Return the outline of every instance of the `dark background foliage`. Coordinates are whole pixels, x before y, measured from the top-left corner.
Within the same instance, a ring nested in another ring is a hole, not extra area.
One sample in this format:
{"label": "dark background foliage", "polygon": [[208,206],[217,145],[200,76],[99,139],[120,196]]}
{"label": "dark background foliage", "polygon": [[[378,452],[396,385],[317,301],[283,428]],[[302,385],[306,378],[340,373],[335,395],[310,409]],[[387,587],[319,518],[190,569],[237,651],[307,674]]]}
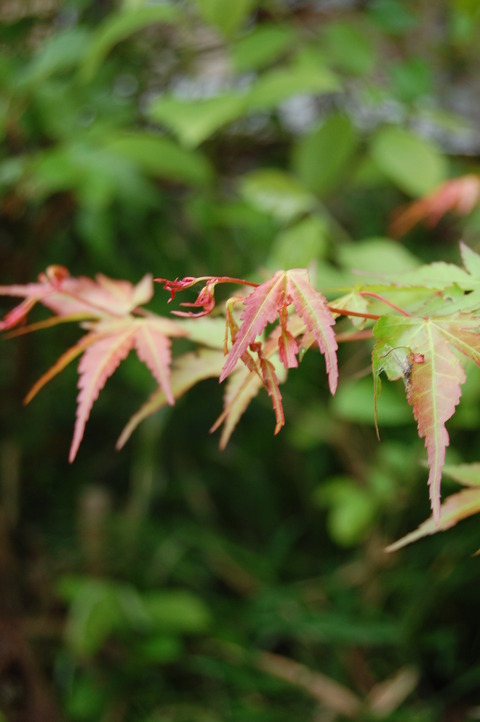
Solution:
{"label": "dark background foliage", "polygon": [[[120,454],[113,447],[123,424],[154,387],[149,374],[130,358],[107,385],[94,409],[78,459],[70,466],[67,459],[75,409],[75,369],[69,369],[25,409],[20,402],[30,386],[76,336],[76,330],[64,327],[3,342],[0,369],[2,384],[0,459],[0,720],[96,722],[274,722],[384,719],[399,722],[471,721],[480,718],[480,679],[477,593],[479,533],[476,519],[391,556],[383,548],[429,515],[423,449],[400,387],[384,388],[380,408],[381,444],[375,438],[368,344],[341,348],[340,392],[329,399],[321,357],[309,354],[283,390],[288,425],[275,439],[269,400],[259,398],[249,409],[224,453],[208,430],[221,410],[221,388],[208,381],[144,424]],[[466,220],[448,216],[434,230],[418,226],[400,240],[388,238],[393,210],[451,177],[476,171],[479,151],[479,10],[475,1],[184,0],[150,3],[139,0],[3,0],[0,9],[0,263],[2,284],[29,282],[49,264],[65,264],[74,276],[101,273],[137,282],[147,271],[163,277],[225,273],[260,280],[278,268],[309,266],[323,292],[353,283],[352,270],[384,272],[441,259],[457,261],[459,237],[478,249],[480,218],[475,210]],[[477,459],[480,379],[472,373],[451,431],[451,463]],[[167,313],[165,293],[158,289],[152,309]]]}

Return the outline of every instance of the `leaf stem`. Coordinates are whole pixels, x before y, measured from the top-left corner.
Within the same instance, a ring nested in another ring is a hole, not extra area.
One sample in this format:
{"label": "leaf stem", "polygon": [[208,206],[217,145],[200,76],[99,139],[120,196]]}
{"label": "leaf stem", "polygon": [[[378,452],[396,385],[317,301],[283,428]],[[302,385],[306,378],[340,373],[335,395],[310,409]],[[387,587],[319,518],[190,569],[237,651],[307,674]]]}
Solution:
{"label": "leaf stem", "polygon": [[348,309],[337,308],[328,303],[328,307],[331,312],[336,313],[343,316],[353,316],[362,318],[367,319],[380,320],[381,316],[377,314],[372,314],[360,312],[356,312]]}
{"label": "leaf stem", "polygon": [[[358,295],[365,296],[369,296],[375,298],[388,305],[406,317],[410,317],[410,314],[402,308],[391,302],[382,296],[374,292],[364,291],[360,291]],[[379,316],[376,317],[379,318]]]}

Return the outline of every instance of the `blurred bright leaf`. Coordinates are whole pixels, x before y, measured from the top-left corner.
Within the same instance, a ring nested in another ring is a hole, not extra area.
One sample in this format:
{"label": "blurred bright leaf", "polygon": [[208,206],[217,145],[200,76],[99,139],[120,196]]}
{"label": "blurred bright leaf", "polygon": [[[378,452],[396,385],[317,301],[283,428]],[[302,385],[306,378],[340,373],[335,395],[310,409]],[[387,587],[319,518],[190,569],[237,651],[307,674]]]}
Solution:
{"label": "blurred bright leaf", "polygon": [[208,98],[181,98],[165,95],[154,100],[150,103],[147,113],[153,121],[164,125],[176,135],[182,144],[188,147],[194,147],[200,144],[221,128],[239,117],[243,114],[245,107],[245,98],[243,94],[230,93]]}
{"label": "blurred bright leaf", "polygon": [[337,185],[348,166],[356,145],[356,135],[352,124],[348,117],[341,115],[330,115],[320,127],[302,138],[294,148],[293,155],[293,167],[300,178],[310,190],[321,195],[330,191]]}
{"label": "blurred bright leaf", "polygon": [[297,57],[296,61],[289,66],[269,71],[260,76],[253,84],[248,95],[248,110],[253,111],[272,110],[285,100],[293,96],[303,94],[321,94],[336,91],[339,87],[339,83],[336,77],[317,56],[309,54]]}
{"label": "blurred bright leaf", "polygon": [[191,634],[204,632],[209,628],[211,621],[211,613],[199,596],[185,590],[164,590],[162,591],[151,591],[144,594],[143,599],[146,610],[150,617],[151,623],[156,630],[163,629],[170,633],[184,633]]}
{"label": "blurred bright leaf", "polygon": [[373,20],[385,31],[397,35],[401,35],[410,31],[417,26],[419,21],[417,16],[404,0],[374,0],[369,8],[369,13]]}
{"label": "blurred bright leaf", "polygon": [[326,24],[322,34],[322,38],[330,61],[338,69],[353,75],[362,75],[370,73],[374,70],[376,61],[376,53],[371,40],[361,28],[351,23],[342,22]]}
{"label": "blurred bright leaf", "polygon": [[244,198],[257,208],[271,214],[281,221],[289,221],[310,210],[315,206],[315,199],[294,177],[280,170],[266,168],[245,175],[240,181],[240,192]]}
{"label": "blurred bright leaf", "polygon": [[274,268],[287,268],[308,267],[313,260],[324,257],[328,243],[328,224],[323,218],[313,215],[299,221],[281,232],[274,241],[270,257],[270,266]]}
{"label": "blurred bright leaf", "polygon": [[168,4],[148,6],[133,10],[124,10],[116,14],[112,14],[102,23],[97,27],[81,69],[81,79],[86,82],[91,81],[100,68],[105,58],[116,44],[138,31],[157,23],[170,23],[178,21],[182,17],[178,8]]}
{"label": "blurred bright leaf", "polygon": [[[371,377],[352,381],[347,381],[340,385],[335,396],[330,401],[330,410],[337,418],[356,423],[374,426],[375,422],[374,413],[373,384]],[[396,426],[411,423],[411,411],[406,401],[403,393],[398,393],[403,390],[390,384],[384,385],[377,406],[379,427]]]}
{"label": "blurred bright leaf", "polygon": [[50,76],[57,73],[70,71],[81,61],[88,49],[90,40],[90,33],[84,28],[78,27],[55,34],[37,51],[25,73],[20,75],[19,84],[20,88],[25,86],[32,87],[43,82]]}
{"label": "blurred bright leaf", "polygon": [[391,79],[392,87],[396,97],[405,102],[408,103],[423,99],[432,94],[433,88],[433,78],[431,70],[427,62],[420,58],[412,57],[392,65],[389,70]]}
{"label": "blurred bright leaf", "polygon": [[264,23],[254,28],[246,35],[240,38],[231,48],[232,61],[237,72],[243,72],[263,68],[279,58],[291,45],[295,37],[294,31],[286,25]]}
{"label": "blurred bright leaf", "polygon": [[328,508],[327,525],[331,538],[339,545],[348,547],[359,543],[371,527],[377,513],[377,503],[370,490],[359,485],[355,480],[348,477],[339,476],[326,479],[318,486],[314,494],[314,501],[319,507]]}
{"label": "blurred bright leaf", "polygon": [[225,2],[225,0],[196,0],[200,12],[204,20],[211,24],[227,35],[229,35],[239,28],[246,19],[256,2],[256,0],[236,0],[233,2]]}
{"label": "blurred bright leaf", "polygon": [[382,237],[366,239],[349,244],[342,245],[338,250],[338,259],[343,266],[354,271],[360,271],[372,275],[381,276],[388,273],[409,271],[420,266],[421,262],[403,246],[391,239]]}
{"label": "blurred bright leaf", "polygon": [[113,136],[106,147],[121,157],[125,158],[133,163],[141,170],[150,175],[171,180],[203,185],[211,180],[213,172],[207,160],[201,153],[185,149],[179,146],[171,139],[148,133],[139,132],[126,135]]}
{"label": "blurred bright leaf", "polygon": [[415,196],[421,196],[426,194],[446,179],[447,173],[446,160],[433,143],[405,129],[394,126],[383,127],[374,137],[371,148],[372,156],[379,167],[388,178],[407,194]]}

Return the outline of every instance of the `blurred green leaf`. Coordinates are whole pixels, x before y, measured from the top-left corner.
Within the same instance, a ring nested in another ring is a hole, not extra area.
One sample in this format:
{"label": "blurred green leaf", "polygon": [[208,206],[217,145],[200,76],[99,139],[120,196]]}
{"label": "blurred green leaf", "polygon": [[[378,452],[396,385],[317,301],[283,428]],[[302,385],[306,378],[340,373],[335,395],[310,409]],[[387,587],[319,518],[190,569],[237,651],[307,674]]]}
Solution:
{"label": "blurred green leaf", "polygon": [[329,192],[337,185],[348,167],[356,145],[356,135],[352,124],[348,117],[341,115],[330,115],[319,128],[305,136],[298,142],[293,151],[293,166],[295,171],[310,190],[321,195]]}
{"label": "blurred green leaf", "polygon": [[315,199],[294,177],[280,170],[266,168],[246,174],[241,180],[239,189],[242,196],[254,206],[261,210],[272,215],[281,221],[290,221],[302,214],[313,209],[316,203]]}
{"label": "blurred green leaf", "polygon": [[412,30],[418,26],[418,17],[410,7],[402,0],[374,0],[369,8],[369,14],[376,23],[385,31],[397,35],[402,35]]}
{"label": "blurred green leaf", "polygon": [[97,28],[92,38],[80,72],[81,79],[85,82],[91,81],[100,68],[104,60],[114,46],[134,33],[153,24],[162,23],[176,23],[182,16],[178,8],[169,4],[162,4],[143,7],[133,10],[125,10],[111,15],[102,23]]}
{"label": "blurred green leaf", "polygon": [[211,24],[227,35],[229,35],[239,28],[244,22],[258,0],[235,0],[235,2],[225,2],[225,0],[196,0],[200,12],[204,20]]}
{"label": "blurred green leaf", "polygon": [[130,161],[140,170],[150,175],[176,181],[181,181],[198,185],[203,185],[210,182],[213,176],[213,171],[207,159],[201,153],[184,149],[168,138],[144,132],[138,132],[122,135],[113,136],[106,144],[106,149],[113,151],[117,155]]}
{"label": "blurred green leaf", "polygon": [[114,586],[107,581],[92,579],[84,579],[64,578],[58,586],[58,591],[61,596],[71,601],[66,631],[66,637],[74,653],[81,656],[89,656],[97,653],[112,632],[122,626],[122,615],[118,595]]}
{"label": "blurred green leaf", "polygon": [[242,72],[261,69],[279,58],[291,46],[295,36],[294,30],[286,25],[266,23],[255,27],[233,44],[231,48],[231,56],[236,72]]}
{"label": "blurred green leaf", "polygon": [[313,215],[297,222],[280,233],[274,241],[270,256],[270,267],[276,269],[303,268],[308,267],[313,260],[324,257],[328,243],[328,224],[323,218]]}
{"label": "blurred green leaf", "polygon": [[422,262],[397,242],[387,238],[380,237],[366,239],[352,243],[343,245],[338,249],[337,256],[340,263],[349,270],[364,272],[370,276],[377,275],[377,277],[394,272],[400,273],[412,270],[420,266]]}
{"label": "blurred green leaf", "polygon": [[272,110],[284,101],[293,96],[303,94],[320,94],[332,92],[339,88],[339,83],[336,77],[321,60],[319,56],[305,53],[298,56],[291,65],[263,73],[253,84],[248,94],[248,110],[253,111],[261,111]]}
{"label": "blurred green leaf", "polygon": [[81,203],[97,208],[105,207],[117,196],[134,197],[138,188],[141,187],[142,181],[132,162],[106,149],[84,143],[74,143],[67,146],[58,146],[39,154],[32,159],[30,185],[33,196],[42,197],[61,191],[72,191],[77,194]]}
{"label": "blurred green leaf", "polygon": [[211,614],[207,607],[199,597],[185,590],[147,591],[143,596],[144,604],[154,629],[163,630],[169,633],[186,634],[195,634],[207,631],[211,623]]}
{"label": "blurred green leaf", "polygon": [[94,679],[91,675],[79,673],[74,680],[67,702],[67,710],[68,718],[74,722],[88,722],[93,719],[100,719],[108,699],[108,693],[98,680]]}
{"label": "blurred green leaf", "polygon": [[423,98],[432,94],[433,90],[433,79],[431,70],[426,61],[420,58],[410,58],[394,64],[389,68],[393,92],[403,102],[410,103]]}
{"label": "blurred green leaf", "polygon": [[361,28],[351,23],[343,22],[333,22],[326,25],[322,33],[322,38],[330,62],[338,69],[353,75],[362,75],[371,73],[375,69],[376,59],[376,52],[371,39]]}
{"label": "blurred green leaf", "polygon": [[[335,396],[330,401],[331,412],[338,418],[361,424],[374,425],[374,413],[373,382],[370,376],[368,378],[352,381],[345,381],[343,385],[339,387]],[[378,422],[381,431],[382,427],[401,425],[412,422],[412,413],[405,398],[404,391],[400,384],[396,385],[392,382],[382,383],[382,390],[377,404]]]}
{"label": "blurred green leaf", "polygon": [[232,93],[209,98],[193,99],[184,99],[166,95],[151,101],[147,111],[149,116],[153,121],[164,125],[175,134],[186,147],[195,147],[207,139],[222,127],[228,124],[242,115],[245,108],[245,95]]}
{"label": "blurred green leaf", "polygon": [[83,27],[69,29],[51,36],[44,45],[40,47],[24,73],[20,75],[18,83],[20,88],[26,87],[33,90],[37,84],[44,82],[50,76],[59,73],[66,73],[78,65],[85,55],[90,44],[90,33]]}
{"label": "blurred green leaf", "polygon": [[454,465],[448,464],[443,468],[444,473],[462,485],[474,487],[480,486],[480,461],[468,464],[460,464]]}
{"label": "blurred green leaf", "polygon": [[371,150],[372,156],[379,167],[389,179],[408,195],[421,196],[426,194],[447,178],[447,167],[445,159],[433,143],[407,130],[394,126],[389,126],[383,128],[374,135]]}
{"label": "blurred green leaf", "polygon": [[163,664],[173,662],[180,658],[184,650],[181,640],[177,636],[153,635],[149,634],[147,639],[142,640],[135,645],[135,653],[139,655],[149,664]]}
{"label": "blurred green leaf", "polygon": [[377,513],[377,502],[370,490],[362,487],[354,480],[349,477],[339,477],[326,478],[317,488],[314,493],[314,500],[317,505],[328,509],[327,525],[331,538],[339,545],[347,547],[357,544],[362,540],[371,527]]}

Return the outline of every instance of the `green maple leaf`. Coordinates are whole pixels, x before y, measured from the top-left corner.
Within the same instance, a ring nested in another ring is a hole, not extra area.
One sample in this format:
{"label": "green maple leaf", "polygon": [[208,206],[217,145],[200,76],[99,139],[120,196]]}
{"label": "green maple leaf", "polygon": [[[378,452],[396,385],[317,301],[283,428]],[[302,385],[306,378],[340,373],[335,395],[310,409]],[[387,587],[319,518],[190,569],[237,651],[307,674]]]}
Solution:
{"label": "green maple leaf", "polygon": [[372,359],[375,384],[375,400],[380,390],[379,374],[384,371],[390,380],[403,378],[408,402],[412,406],[420,437],[425,439],[428,461],[430,498],[435,524],[440,521],[440,489],[442,469],[445,462],[445,452],[450,440],[445,425],[454,413],[461,396],[461,386],[466,380],[461,357],[471,358],[480,367],[480,316],[458,314],[425,318],[398,316],[384,316],[374,326],[374,336],[379,339],[374,348]]}

